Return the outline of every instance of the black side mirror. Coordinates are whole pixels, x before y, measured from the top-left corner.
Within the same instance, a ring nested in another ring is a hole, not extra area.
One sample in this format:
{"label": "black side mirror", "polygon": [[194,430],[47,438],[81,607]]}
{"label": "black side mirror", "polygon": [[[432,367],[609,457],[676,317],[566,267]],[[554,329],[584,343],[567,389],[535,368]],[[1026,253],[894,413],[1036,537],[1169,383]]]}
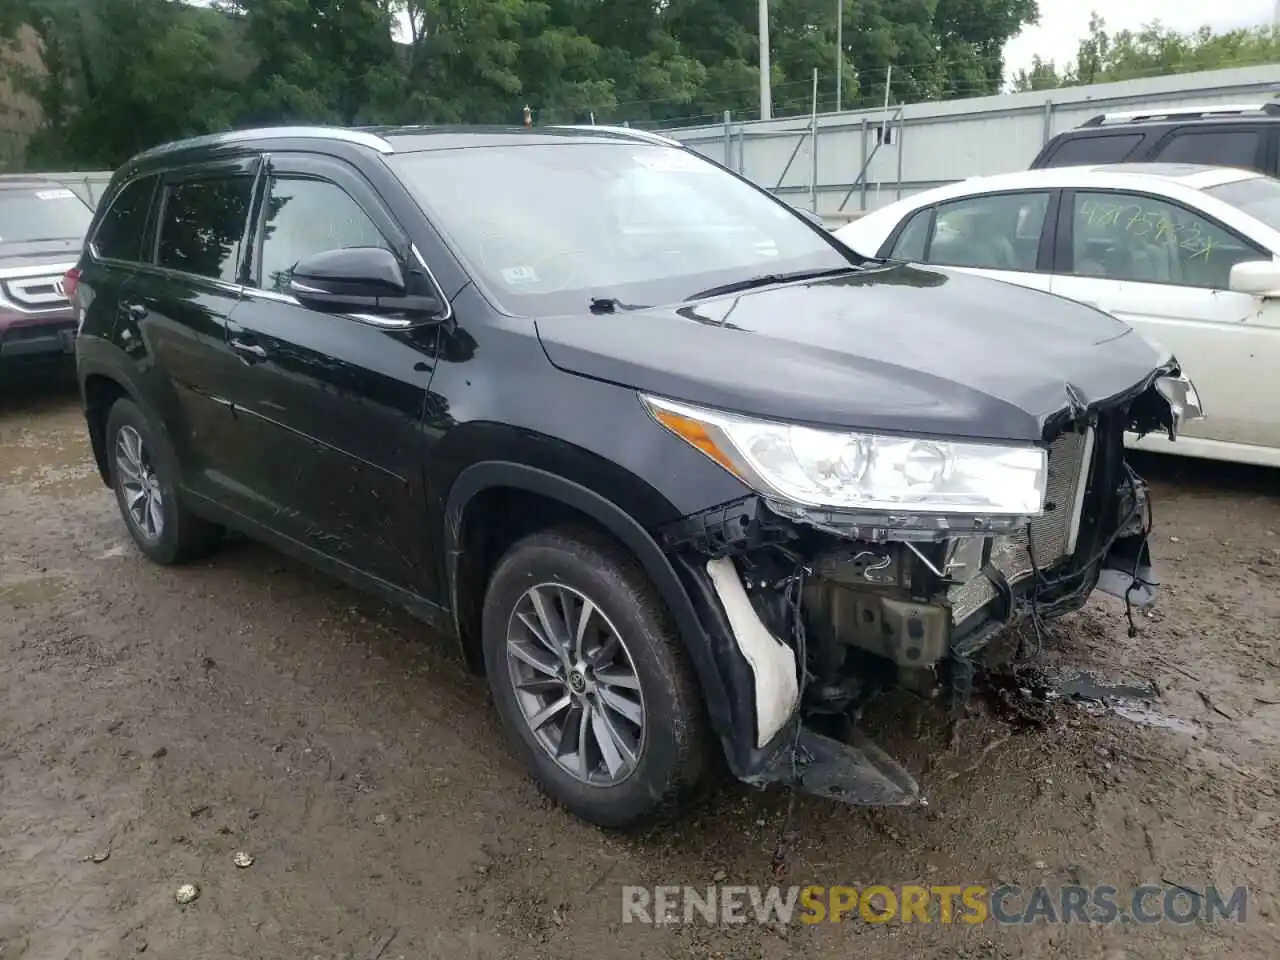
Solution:
{"label": "black side mirror", "polygon": [[436,297],[408,294],[401,262],[390,251],[377,247],[354,247],[330,250],[304,258],[294,266],[288,290],[304,307],[328,313],[349,313],[394,317],[398,326],[424,321],[444,313],[444,304]]}

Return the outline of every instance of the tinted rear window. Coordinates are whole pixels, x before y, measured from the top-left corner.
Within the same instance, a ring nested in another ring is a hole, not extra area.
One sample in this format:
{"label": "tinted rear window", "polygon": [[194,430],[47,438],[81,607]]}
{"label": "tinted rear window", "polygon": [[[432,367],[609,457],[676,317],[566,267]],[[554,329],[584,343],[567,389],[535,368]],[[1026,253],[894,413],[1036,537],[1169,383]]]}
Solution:
{"label": "tinted rear window", "polygon": [[156,177],[146,177],[129,184],[115,197],[94,234],[93,246],[100,257],[128,261],[141,260],[143,237],[156,183]]}
{"label": "tinted rear window", "polygon": [[1224,131],[1218,130],[1184,131],[1177,133],[1169,140],[1158,148],[1156,156],[1161,162],[1180,162],[1229,166],[1249,169],[1256,165],[1260,136],[1257,130]]}
{"label": "tinted rear window", "polygon": [[84,237],[92,219],[92,210],[69,189],[50,184],[30,187],[0,189],[0,244],[61,240],[78,240]]}
{"label": "tinted rear window", "polygon": [[1045,162],[1044,166],[1067,166],[1083,164],[1117,162],[1125,159],[1144,137],[1142,133],[1072,137],[1062,142],[1054,152]]}
{"label": "tinted rear window", "polygon": [[248,175],[202,180],[192,180],[171,184],[167,189],[159,235],[157,263],[161,266],[205,277],[235,282],[242,241],[247,220],[253,181]]}

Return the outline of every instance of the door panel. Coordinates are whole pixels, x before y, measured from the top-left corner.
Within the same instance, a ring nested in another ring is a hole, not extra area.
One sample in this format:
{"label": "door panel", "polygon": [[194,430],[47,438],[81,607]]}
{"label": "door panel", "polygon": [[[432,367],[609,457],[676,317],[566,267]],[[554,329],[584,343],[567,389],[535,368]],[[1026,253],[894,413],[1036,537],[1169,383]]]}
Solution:
{"label": "door panel", "polygon": [[1199,391],[1207,419],[1186,424],[1185,435],[1225,443],[1280,446],[1280,344],[1280,309],[1261,299],[1226,289],[1232,264],[1265,256],[1248,242],[1206,218],[1163,199],[1133,194],[1077,192],[1064,203],[1064,246],[1069,252],[1066,275],[1054,276],[1052,292],[1094,305],[1124,320],[1152,342],[1174,353]]}
{"label": "door panel", "polygon": [[256,458],[254,519],[311,548],[400,587],[423,593],[423,509],[421,416],[432,369],[431,355],[436,329],[390,330],[345,315],[330,315],[302,307],[286,292],[292,267],[302,257],[338,247],[380,245],[396,251],[407,248],[399,229],[387,216],[370,187],[353,171],[335,161],[273,156],[265,183],[249,290],[231,318],[227,340],[240,363],[231,398],[244,447]]}
{"label": "door panel", "polygon": [[236,365],[226,346],[226,322],[242,295],[237,276],[258,160],[170,173],[161,184],[155,242],[126,288],[120,302],[121,322],[131,324],[154,359],[154,376],[165,378],[160,390],[169,398],[159,410],[181,463],[185,483],[197,493],[234,505],[245,478],[237,476],[235,438],[223,381]]}

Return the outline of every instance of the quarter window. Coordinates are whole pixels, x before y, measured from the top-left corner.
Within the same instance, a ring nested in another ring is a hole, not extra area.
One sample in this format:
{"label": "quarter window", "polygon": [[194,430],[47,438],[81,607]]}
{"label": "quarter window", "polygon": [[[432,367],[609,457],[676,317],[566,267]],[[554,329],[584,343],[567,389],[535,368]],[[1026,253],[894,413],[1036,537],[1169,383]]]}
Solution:
{"label": "quarter window", "polygon": [[253,179],[247,176],[230,176],[213,179],[184,181],[168,185],[159,236],[157,261],[160,266],[227,282],[236,282],[243,234],[247,220]]}
{"label": "quarter window", "polygon": [[389,249],[386,240],[363,209],[344,191],[334,183],[315,179],[277,178],[272,181],[265,215],[261,259],[261,289],[286,293],[294,266],[307,256],[335,249],[354,247],[378,247]]}
{"label": "quarter window", "polygon": [[978,196],[938,205],[934,227],[926,253],[928,264],[1032,273],[1035,269],[1041,236],[1048,207],[1049,192]]}
{"label": "quarter window", "polygon": [[1219,165],[1251,169],[1256,166],[1259,141],[1259,132],[1252,130],[1228,131],[1207,131],[1190,131],[1178,133],[1159,149],[1157,156],[1160,161]]}
{"label": "quarter window", "polygon": [[141,259],[144,234],[157,179],[152,175],[131,182],[118,193],[103,217],[94,235],[93,247],[99,257],[133,262]]}
{"label": "quarter window", "polygon": [[1165,283],[1211,289],[1228,290],[1231,268],[1237,263],[1269,257],[1235,234],[1172,202],[1137,195],[1081,192],[1075,195],[1073,206],[1073,274],[1122,281]]}

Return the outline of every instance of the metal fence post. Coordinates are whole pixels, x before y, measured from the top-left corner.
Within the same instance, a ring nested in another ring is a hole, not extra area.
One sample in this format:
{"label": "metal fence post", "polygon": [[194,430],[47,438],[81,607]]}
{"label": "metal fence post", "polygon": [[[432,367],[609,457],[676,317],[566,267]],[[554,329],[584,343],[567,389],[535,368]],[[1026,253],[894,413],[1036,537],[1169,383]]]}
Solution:
{"label": "metal fence post", "polygon": [[811,119],[811,176],[810,180],[811,208],[814,213],[818,212],[817,188],[818,184],[818,123],[817,104],[818,82],[818,71],[815,67],[813,74],[812,110]]}
{"label": "metal fence post", "polygon": [[745,175],[745,126],[740,124],[738,130],[738,147],[737,172],[741,175]]}
{"label": "metal fence post", "polygon": [[898,140],[897,145],[898,149],[897,168],[897,199],[902,200],[903,165],[904,157],[904,145],[905,119],[904,113],[900,109],[898,128]]}
{"label": "metal fence post", "polygon": [[1052,136],[1053,113],[1054,105],[1051,98],[1046,98],[1044,105],[1044,116],[1042,142],[1042,146],[1048,143]]}
{"label": "metal fence post", "polygon": [[860,168],[863,172],[860,194],[860,211],[865,212],[867,208],[867,179],[865,175],[868,163],[868,149],[869,127],[868,120],[865,115],[861,120],[861,161]]}
{"label": "metal fence post", "polygon": [[732,166],[732,134],[731,125],[732,119],[730,110],[725,110],[723,123],[724,153],[724,163],[726,167]]}

